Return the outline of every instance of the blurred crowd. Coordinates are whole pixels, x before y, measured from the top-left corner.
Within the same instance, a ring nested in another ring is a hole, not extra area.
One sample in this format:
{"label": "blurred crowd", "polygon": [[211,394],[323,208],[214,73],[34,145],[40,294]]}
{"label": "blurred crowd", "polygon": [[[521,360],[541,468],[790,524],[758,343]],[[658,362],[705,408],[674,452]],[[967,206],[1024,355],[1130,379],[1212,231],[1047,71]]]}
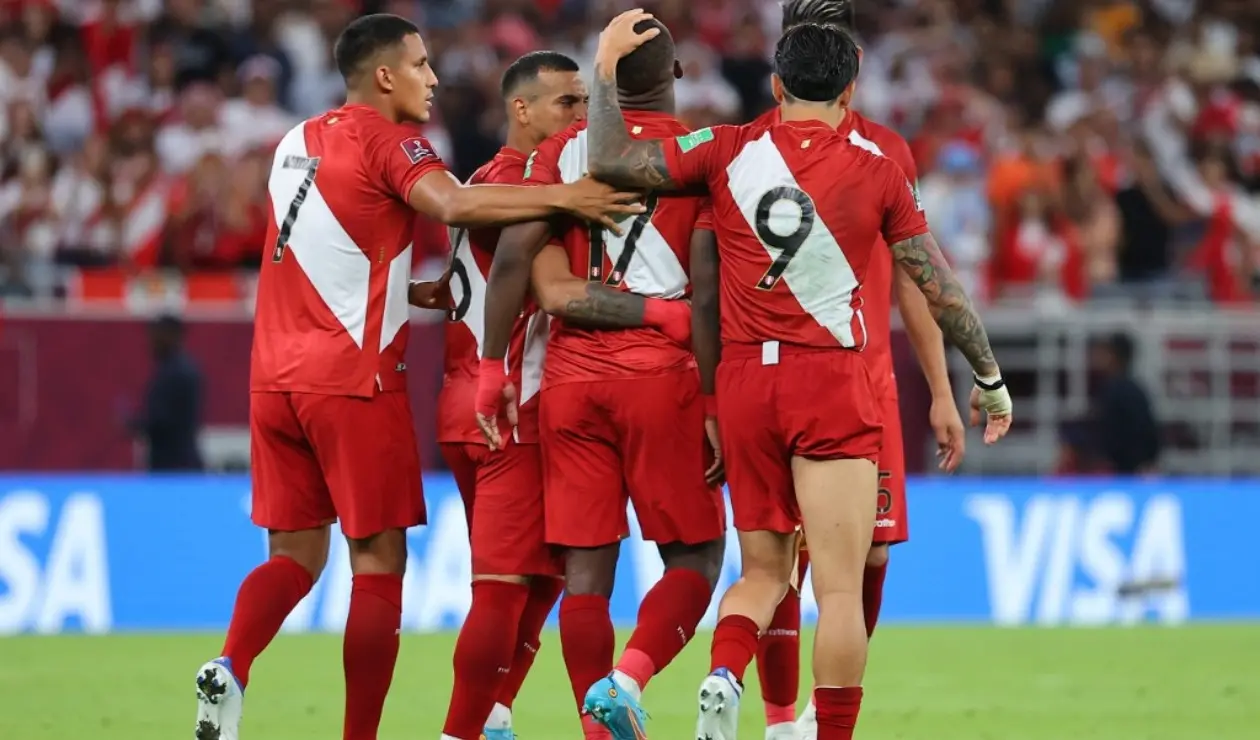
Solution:
{"label": "blurred crowd", "polygon": [[[424,132],[457,173],[464,177],[499,149],[504,121],[497,90],[500,72],[517,54],[548,47],[571,54],[589,71],[598,30],[614,12],[636,3],[652,9],[674,32],[685,73],[676,90],[680,115],[694,126],[747,121],[769,106],[770,53],[779,30],[778,0],[437,0],[0,0],[0,294],[15,296],[55,292],[66,268],[172,268],[187,271],[251,268],[258,262],[267,222],[265,189],[270,147],[292,124],[341,103],[342,85],[331,60],[331,41],[355,13],[388,11],[421,23],[441,81],[438,112]],[[1241,0],[855,0],[863,57],[856,107],[870,118],[897,127],[913,145],[928,219],[956,268],[985,300],[1058,303],[1087,300],[1255,302],[1260,290],[1260,2]]]}

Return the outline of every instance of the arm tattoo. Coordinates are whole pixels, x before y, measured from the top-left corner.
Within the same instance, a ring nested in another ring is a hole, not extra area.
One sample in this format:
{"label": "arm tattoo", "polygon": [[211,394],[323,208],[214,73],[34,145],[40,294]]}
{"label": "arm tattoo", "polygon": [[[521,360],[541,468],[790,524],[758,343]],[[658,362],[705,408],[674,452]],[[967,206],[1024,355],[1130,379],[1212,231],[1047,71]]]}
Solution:
{"label": "arm tattoo", "polygon": [[662,142],[658,140],[633,140],[629,134],[618,100],[615,66],[609,68],[597,64],[588,111],[588,171],[598,179],[619,187],[654,189],[677,189],[666,164]]}
{"label": "arm tattoo", "polygon": [[561,316],[565,321],[587,328],[603,329],[612,328],[631,328],[644,326],[644,317],[645,301],[642,296],[613,289],[598,283],[591,282],[585,285],[586,298],[569,300],[565,305]]}
{"label": "arm tattoo", "polygon": [[915,283],[927,299],[932,314],[945,337],[962,352],[978,375],[992,376],[999,371],[984,327],[970,299],[949,266],[933,236],[929,232],[891,245],[893,256]]}

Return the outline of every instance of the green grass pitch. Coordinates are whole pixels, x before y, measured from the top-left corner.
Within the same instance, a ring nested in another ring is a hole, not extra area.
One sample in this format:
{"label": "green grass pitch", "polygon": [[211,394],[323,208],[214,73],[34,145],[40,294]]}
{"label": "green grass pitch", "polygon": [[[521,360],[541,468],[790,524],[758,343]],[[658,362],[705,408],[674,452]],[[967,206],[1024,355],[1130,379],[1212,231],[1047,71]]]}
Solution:
{"label": "green grass pitch", "polygon": [[[886,627],[876,633],[859,736],[873,739],[976,740],[1237,740],[1260,738],[1260,625],[1215,625],[1180,628],[1032,629]],[[191,737],[194,712],[193,675],[200,662],[216,654],[222,637],[216,635],[140,635],[97,637],[0,637],[0,737],[9,740],[184,740]],[[281,636],[254,667],[243,727],[244,740],[335,740],[340,737],[342,698],[339,635]],[[451,634],[406,635],[379,739],[384,740],[437,740],[450,690]],[[537,664],[516,706],[516,729],[521,740],[580,739],[555,632],[547,632]],[[688,740],[694,719],[694,690],[707,668],[708,634],[703,634],[647,689],[648,735],[659,740]],[[750,674],[742,712],[742,738],[760,740],[763,728],[756,678]]]}

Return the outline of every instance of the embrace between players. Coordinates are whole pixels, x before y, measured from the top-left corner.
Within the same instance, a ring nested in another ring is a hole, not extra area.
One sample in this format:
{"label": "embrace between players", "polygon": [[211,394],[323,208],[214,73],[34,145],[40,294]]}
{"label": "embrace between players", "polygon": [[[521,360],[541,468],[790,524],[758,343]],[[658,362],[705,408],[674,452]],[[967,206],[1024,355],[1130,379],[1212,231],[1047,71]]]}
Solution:
{"label": "embrace between players", "polygon": [[[410,123],[425,122],[437,82],[416,26],[394,15],[365,16],[344,31],[334,52],[348,88],[347,105],[296,126],[278,146],[269,185],[274,216],[260,278],[251,379],[253,520],[268,530],[270,556],[240,587],[222,655],[199,669],[196,740],[237,740],[249,669],[323,570],[334,520],[348,540],[354,578],[345,634],[345,740],[374,740],[398,653],[407,529],[426,520],[405,379],[408,304],[449,310],[446,375],[439,406],[439,440],[465,503],[472,548],[473,600],[453,655],[454,686],[442,737],[457,740],[512,739],[511,706],[538,649],[541,626],[559,597],[561,646],[586,737],[637,740],[648,735],[641,693],[684,647],[707,610],[722,563],[726,525],[720,483],[728,481],[742,559],[742,578],[722,597],[709,674],[698,691],[697,740],[735,739],[744,670],[758,658],[770,738],[851,739],[861,702],[867,643],[878,615],[888,545],[907,539],[900,429],[888,334],[893,290],[933,392],[932,422],[946,471],[962,460],[963,434],[945,368],[941,335],[962,350],[976,373],[970,417],[987,413],[986,444],[1010,428],[1011,403],[979,318],[927,229],[905,141],[849,110],[861,53],[850,35],[852,0],[788,0],[771,83],[780,107],[751,124],[689,131],[673,117],[674,45],[665,27],[640,10],[621,14],[602,33],[589,95],[572,60],[551,52],[530,53],[510,66],[501,86],[509,120],[507,145],[465,185],[457,182]],[[642,601],[635,630],[618,659],[609,607],[620,540],[629,535],[628,499],[645,540],[656,542],[666,570]],[[438,282],[409,284],[411,220],[417,210],[452,226],[452,263]],[[797,721],[801,581],[810,561],[818,610],[812,702]]]}

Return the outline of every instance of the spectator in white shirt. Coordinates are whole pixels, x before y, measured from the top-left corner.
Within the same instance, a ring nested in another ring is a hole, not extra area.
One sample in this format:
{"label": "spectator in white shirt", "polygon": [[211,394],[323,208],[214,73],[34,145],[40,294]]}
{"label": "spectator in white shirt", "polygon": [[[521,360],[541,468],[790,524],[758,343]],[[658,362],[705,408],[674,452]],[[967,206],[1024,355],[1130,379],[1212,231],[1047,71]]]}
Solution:
{"label": "spectator in white shirt", "polygon": [[163,169],[166,173],[179,174],[187,171],[207,153],[224,153],[226,138],[218,119],[219,95],[213,86],[198,83],[190,86],[182,94],[179,107],[180,119],[162,127],[157,136],[156,143],[157,152]]}
{"label": "spectator in white shirt", "polygon": [[242,88],[242,97],[227,101],[222,108],[221,121],[229,156],[238,156],[257,147],[272,144],[279,141],[297,122],[295,118],[280,107],[277,101],[277,82],[281,70],[277,61],[269,56],[257,55],[248,59],[241,65],[239,72]]}

